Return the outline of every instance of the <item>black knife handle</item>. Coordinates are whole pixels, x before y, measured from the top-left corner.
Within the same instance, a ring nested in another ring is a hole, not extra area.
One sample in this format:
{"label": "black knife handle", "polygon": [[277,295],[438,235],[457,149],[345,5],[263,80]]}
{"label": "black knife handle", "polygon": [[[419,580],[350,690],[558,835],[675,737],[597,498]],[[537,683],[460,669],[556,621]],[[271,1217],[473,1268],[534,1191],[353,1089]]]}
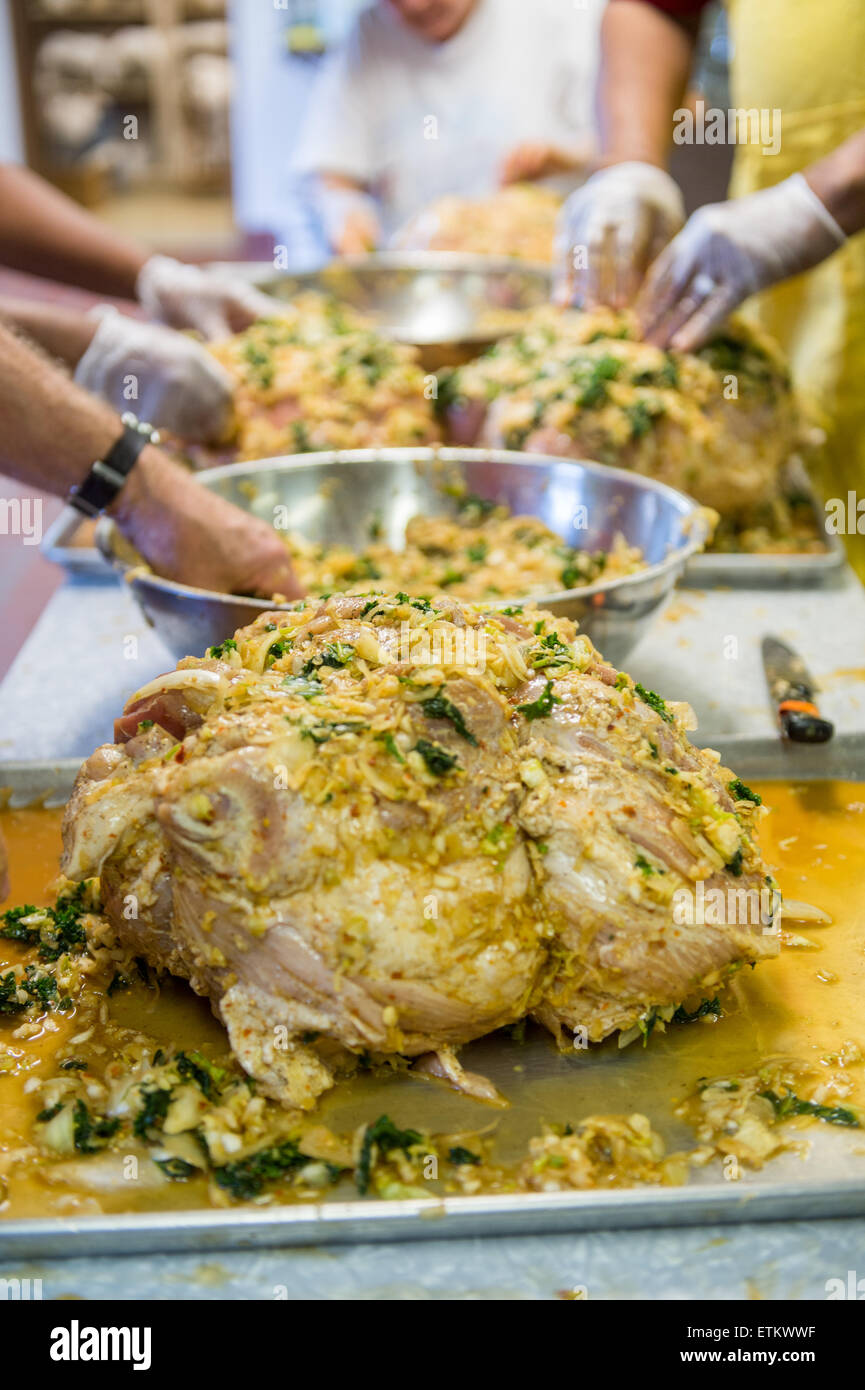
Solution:
{"label": "black knife handle", "polygon": [[820,717],[815,708],[808,709],[790,708],[796,702],[788,701],[779,706],[778,714],[783,735],[794,742],[816,744],[828,742],[834,734],[834,727],[832,723]]}

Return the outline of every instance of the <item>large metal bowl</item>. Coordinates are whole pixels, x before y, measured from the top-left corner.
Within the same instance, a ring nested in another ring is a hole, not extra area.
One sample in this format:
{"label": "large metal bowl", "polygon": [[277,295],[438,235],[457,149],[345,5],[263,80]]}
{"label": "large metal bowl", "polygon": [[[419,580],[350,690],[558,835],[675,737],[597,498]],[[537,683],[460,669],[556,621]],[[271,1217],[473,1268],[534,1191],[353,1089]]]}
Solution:
{"label": "large metal bowl", "polygon": [[312,289],[328,293],[369,315],[384,333],[403,342],[429,348],[451,345],[481,346],[519,328],[519,313],[550,300],[552,271],[548,266],[507,258],[444,252],[384,252],[337,260],[316,271],[301,274],[277,273],[270,262],[234,264],[231,271],[242,274],[268,295],[289,301],[302,291]]}
{"label": "large metal bowl", "polygon": [[[568,544],[591,550],[609,548],[617,531],[642,550],[648,567],[633,575],[537,597],[538,605],[575,619],[609,660],[620,666],[672,589],[688,558],[701,549],[709,531],[704,513],[690,498],[658,482],[594,463],[500,450],[395,448],[304,454],[214,468],[197,475],[199,483],[258,517],[278,524],[288,517],[288,526],[321,543],[339,542],[360,548],[368,544],[371,521],[378,523],[381,539],[398,548],[403,544],[405,523],[415,514],[439,515],[453,512],[457,504],[445,489],[457,483],[478,496],[507,504],[513,513],[538,516]],[[199,655],[274,605],[263,601],[187,587],[135,569],[126,545],[112,521],[102,518],[97,529],[97,546],[127,580],[148,621],[176,656]],[[502,596],[503,605],[522,596]]]}

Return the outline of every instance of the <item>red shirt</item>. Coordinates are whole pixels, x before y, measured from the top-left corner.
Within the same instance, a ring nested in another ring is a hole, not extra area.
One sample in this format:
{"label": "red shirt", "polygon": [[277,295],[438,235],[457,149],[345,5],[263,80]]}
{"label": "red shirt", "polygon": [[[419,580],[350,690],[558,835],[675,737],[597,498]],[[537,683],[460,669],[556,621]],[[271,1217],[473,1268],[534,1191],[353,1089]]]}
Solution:
{"label": "red shirt", "polygon": [[640,0],[641,3],[647,3],[674,18],[689,18],[698,16],[711,0]]}

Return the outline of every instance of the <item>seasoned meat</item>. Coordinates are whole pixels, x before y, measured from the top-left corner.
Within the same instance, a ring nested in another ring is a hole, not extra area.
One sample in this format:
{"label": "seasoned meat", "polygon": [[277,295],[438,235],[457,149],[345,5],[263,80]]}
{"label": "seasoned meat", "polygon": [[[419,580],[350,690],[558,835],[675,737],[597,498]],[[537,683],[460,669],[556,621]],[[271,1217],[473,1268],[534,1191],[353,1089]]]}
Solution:
{"label": "seasoned meat", "polygon": [[667,352],[639,340],[634,318],[602,308],[591,313],[565,312],[546,307],[533,311],[521,332],[502,341],[482,356],[454,370],[442,384],[440,399],[445,404],[451,435],[459,442],[582,458],[627,468],[678,488],[727,517],[741,520],[779,503],[785,467],[793,455],[807,446],[810,432],[791,387],[789,373],[777,345],[743,322],[732,320],[723,333],[696,354]]}
{"label": "seasoned meat", "polygon": [[533,1012],[553,1031],[582,1028],[592,1040],[646,1023],[705,987],[714,990],[730,968],[777,953],[777,936],[762,925],[682,925],[674,905],[711,886],[761,887],[766,879],[753,832],[760,810],[715,758],[687,743],[685,714],[608,667],[572,623],[526,606],[503,614],[448,599],[338,595],[262,616],[202,660],[190,659],[134,696],[118,726],[118,743],[98,749],[82,768],[64,823],[65,870],[73,879],[100,874],[106,909],[120,936],[155,965],[184,976],[214,1003],[238,1058],[269,1094],[308,1107],[354,1057],[425,1057],[424,1068],[459,1083],[454,1047]]}

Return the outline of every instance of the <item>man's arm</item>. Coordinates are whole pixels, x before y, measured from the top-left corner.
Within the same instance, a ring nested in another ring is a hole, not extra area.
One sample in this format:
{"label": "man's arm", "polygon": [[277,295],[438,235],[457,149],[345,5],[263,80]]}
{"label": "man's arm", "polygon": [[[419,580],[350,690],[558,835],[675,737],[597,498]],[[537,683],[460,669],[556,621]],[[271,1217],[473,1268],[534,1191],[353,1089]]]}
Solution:
{"label": "man's arm", "polygon": [[658,345],[692,352],[711,337],[731,311],[751,295],[808,270],[829,257],[852,235],[865,229],[865,131],[860,131],[818,162],[771,187],[728,202],[701,207],[651,267],[636,306],[645,334]]}
{"label": "man's arm", "polygon": [[0,295],[0,318],[13,325],[29,339],[40,346],[48,355],[73,369],[84,355],[94,336],[98,325],[98,319],[81,311],[67,309],[50,303],[4,295]]}
{"label": "man's arm", "polygon": [[[619,308],[631,303],[651,262],[684,222],[684,206],[680,190],[665,169],[672,140],[672,115],[683,99],[693,56],[693,40],[702,0],[611,0],[603,19],[597,96],[601,168],[565,203],[557,238],[558,265],[555,298],[588,308],[600,303]],[[671,5],[677,9],[676,19],[666,12]]]}
{"label": "man's arm", "polygon": [[598,115],[603,163],[608,165],[632,160],[666,167],[672,139],[672,116],[684,98],[693,58],[694,43],[699,22],[699,4],[687,7],[692,11],[675,17],[655,5],[638,0],[612,0],[605,11],[601,33],[601,60],[597,93]]}
{"label": "man's arm", "polygon": [[148,315],[176,328],[193,328],[208,338],[220,338],[241,330],[257,318],[272,316],[277,310],[274,302],[228,271],[219,271],[185,264],[165,256],[155,255],[135,242],[118,235],[34,173],[19,166],[0,164],[0,264],[86,289],[100,295],[140,300]]}
{"label": "man's arm", "polygon": [[[192,476],[153,446],[144,448],[123,489],[109,509],[122,530],[156,572],[188,584],[221,591],[296,596],[301,592],[292,571],[286,550],[273,528],[203,489]],[[0,471],[35,488],[64,496],[85,478],[94,461],[103,457],[122,432],[121,420],[111,408],[71,383],[62,370],[19,339],[9,327],[0,323],[0,415],[5,425],[0,437]]]}
{"label": "man's arm", "polygon": [[35,274],[78,286],[98,294],[131,299],[135,298],[137,276],[150,255],[145,248],[117,234],[33,172],[19,165],[0,165],[0,262],[6,267]]}
{"label": "man's arm", "polygon": [[859,131],[830,154],[805,170],[805,179],[848,237],[865,229],[865,131]]}

